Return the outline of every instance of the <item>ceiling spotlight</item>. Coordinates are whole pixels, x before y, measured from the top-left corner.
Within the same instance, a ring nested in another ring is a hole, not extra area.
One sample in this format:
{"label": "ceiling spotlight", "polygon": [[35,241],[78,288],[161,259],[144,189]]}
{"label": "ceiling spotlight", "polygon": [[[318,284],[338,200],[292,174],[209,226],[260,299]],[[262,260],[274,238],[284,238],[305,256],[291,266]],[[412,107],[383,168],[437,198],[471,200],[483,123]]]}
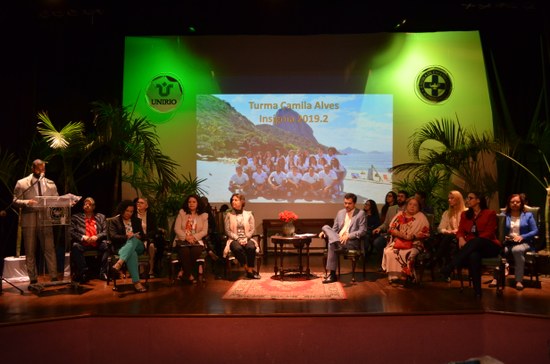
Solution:
{"label": "ceiling spotlight", "polygon": [[403,19],[402,21],[396,24],[394,28],[397,29],[398,29],[406,23],[407,19]]}

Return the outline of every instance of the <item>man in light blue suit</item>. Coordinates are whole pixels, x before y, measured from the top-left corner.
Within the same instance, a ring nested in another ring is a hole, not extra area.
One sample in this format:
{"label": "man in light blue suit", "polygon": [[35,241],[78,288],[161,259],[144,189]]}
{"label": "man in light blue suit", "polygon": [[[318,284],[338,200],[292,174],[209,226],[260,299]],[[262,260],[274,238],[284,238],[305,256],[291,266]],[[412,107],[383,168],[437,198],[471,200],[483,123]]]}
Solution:
{"label": "man in light blue suit", "polygon": [[363,210],[355,207],[357,200],[357,196],[351,192],[344,195],[344,208],[337,213],[332,227],[327,225],[323,226],[320,237],[326,237],[328,241],[328,248],[326,270],[330,272],[328,276],[324,279],[323,283],[332,283],[337,281],[336,273],[337,263],[337,252],[348,250],[360,249],[361,239],[366,233],[366,218]]}

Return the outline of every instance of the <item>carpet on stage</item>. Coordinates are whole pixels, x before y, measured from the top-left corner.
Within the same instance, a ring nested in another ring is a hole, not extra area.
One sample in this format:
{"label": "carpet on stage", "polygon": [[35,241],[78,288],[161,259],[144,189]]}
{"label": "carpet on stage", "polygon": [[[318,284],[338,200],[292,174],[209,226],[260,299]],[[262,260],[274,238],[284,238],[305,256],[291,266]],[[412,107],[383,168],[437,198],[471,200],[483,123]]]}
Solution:
{"label": "carpet on stage", "polygon": [[314,277],[310,279],[292,277],[292,276],[287,277],[282,281],[277,277],[273,277],[264,275],[260,280],[248,279],[237,280],[222,298],[226,299],[246,299],[301,300],[338,300],[347,299],[346,294],[340,282],[328,284],[323,284],[319,274],[313,275]]}

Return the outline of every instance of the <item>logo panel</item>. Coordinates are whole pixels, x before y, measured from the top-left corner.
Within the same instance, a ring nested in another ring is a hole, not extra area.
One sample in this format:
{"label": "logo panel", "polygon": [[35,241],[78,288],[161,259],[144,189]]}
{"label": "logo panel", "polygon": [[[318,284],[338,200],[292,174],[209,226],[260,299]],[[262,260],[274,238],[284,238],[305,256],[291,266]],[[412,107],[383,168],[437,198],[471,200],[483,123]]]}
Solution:
{"label": "logo panel", "polygon": [[183,100],[183,88],[180,82],[173,76],[165,74],[156,77],[150,82],[146,92],[146,97],[149,107],[156,111],[163,113],[171,112],[179,107]]}
{"label": "logo panel", "polygon": [[431,103],[441,103],[449,98],[453,89],[453,83],[449,72],[441,66],[431,66],[421,71],[417,77],[416,80],[415,90],[420,98],[425,101]]}

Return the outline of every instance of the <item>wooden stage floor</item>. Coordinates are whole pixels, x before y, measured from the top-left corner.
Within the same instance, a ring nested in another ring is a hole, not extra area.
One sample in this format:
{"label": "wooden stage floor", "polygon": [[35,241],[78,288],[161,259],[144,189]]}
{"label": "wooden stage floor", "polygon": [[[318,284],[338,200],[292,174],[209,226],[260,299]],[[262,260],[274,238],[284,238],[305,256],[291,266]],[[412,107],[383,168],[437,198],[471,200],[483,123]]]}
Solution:
{"label": "wooden stage floor", "polygon": [[[216,316],[237,315],[252,316],[369,315],[454,314],[492,312],[540,316],[550,318],[550,278],[543,276],[539,288],[531,287],[529,281],[521,293],[508,284],[502,296],[497,296],[495,290],[484,285],[482,299],[475,299],[471,288],[466,287],[461,293],[459,282],[454,280],[450,284],[439,280],[432,281],[429,272],[425,273],[423,286],[406,287],[390,285],[385,275],[376,272],[374,261],[368,264],[366,278],[359,271],[357,284],[351,285],[350,263],[343,260],[341,281],[347,295],[347,300],[227,300],[221,298],[236,279],[244,279],[241,268],[235,268],[232,274],[232,280],[217,280],[209,272],[205,284],[185,285],[180,282],[170,286],[167,278],[156,278],[148,281],[149,292],[142,294],[134,293],[130,280],[121,280],[121,290],[115,291],[103,281],[93,280],[76,291],[66,287],[49,288],[39,296],[27,290],[28,282],[15,284],[25,292],[22,296],[15,288],[3,282],[3,291],[0,297],[0,325],[82,316]],[[273,275],[273,260],[271,256],[268,262],[262,266],[261,275]],[[322,272],[321,256],[312,256],[312,272]],[[491,279],[488,275],[483,277],[483,282]],[[288,262],[292,263],[292,257],[287,257]]]}

